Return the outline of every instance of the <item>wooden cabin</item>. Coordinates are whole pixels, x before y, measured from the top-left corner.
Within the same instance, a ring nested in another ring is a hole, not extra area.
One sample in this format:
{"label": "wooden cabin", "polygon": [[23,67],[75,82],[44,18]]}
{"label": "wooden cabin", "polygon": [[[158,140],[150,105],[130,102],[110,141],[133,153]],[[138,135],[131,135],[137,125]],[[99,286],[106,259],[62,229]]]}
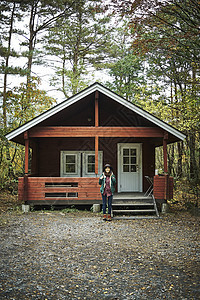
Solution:
{"label": "wooden cabin", "polygon": [[[18,179],[19,197],[25,204],[40,205],[53,205],[90,204],[101,203],[100,187],[98,181],[105,163],[110,163],[116,176],[117,182],[116,193],[145,193],[149,187],[148,177],[153,179],[154,187],[153,193],[157,200],[166,200],[173,197],[173,178],[168,177],[167,164],[167,144],[185,139],[184,134],[135,105],[98,83],[95,83],[84,90],[43,113],[30,121],[7,134],[7,139],[25,146],[25,176]],[[163,176],[155,175],[155,148],[159,146],[163,146],[164,154]],[[33,157],[29,166],[29,147]]]}

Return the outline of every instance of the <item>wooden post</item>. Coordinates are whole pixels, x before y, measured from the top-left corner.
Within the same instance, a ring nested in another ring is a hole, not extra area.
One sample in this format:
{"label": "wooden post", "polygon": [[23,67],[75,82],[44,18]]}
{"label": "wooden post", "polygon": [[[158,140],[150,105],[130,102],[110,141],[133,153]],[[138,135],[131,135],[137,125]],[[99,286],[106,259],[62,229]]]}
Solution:
{"label": "wooden post", "polygon": [[29,157],[28,158],[29,154],[29,141],[28,134],[27,130],[24,134],[25,144],[25,171],[24,180],[24,184],[23,199],[24,203],[26,203],[28,199],[28,167],[29,167],[28,163]]}
{"label": "wooden post", "polygon": [[165,183],[164,192],[164,200],[166,201],[169,197],[169,179],[168,172],[167,155],[167,147],[168,133],[166,132],[164,132],[163,145],[164,167],[165,181],[164,185]]}
{"label": "wooden post", "polygon": [[164,175],[165,179],[165,184],[164,195],[164,199],[166,202],[169,198],[169,175],[167,174]]}
{"label": "wooden post", "polygon": [[166,132],[164,133],[163,144],[163,151],[164,167],[164,173],[167,174],[168,172],[167,157],[167,145],[168,133]]}
{"label": "wooden post", "polygon": [[98,127],[99,125],[99,116],[98,105],[99,93],[97,90],[95,93],[95,127]]}
{"label": "wooden post", "polygon": [[23,200],[24,204],[26,204],[28,199],[28,174],[26,174],[24,175],[24,179],[23,194]]}
{"label": "wooden post", "polygon": [[[95,127],[98,127],[99,125],[99,114],[98,105],[99,93],[97,90],[95,93]],[[95,174],[98,175],[98,148],[99,138],[97,134],[95,137]]]}
{"label": "wooden post", "polygon": [[95,136],[95,173],[97,176],[98,172],[98,136]]}
{"label": "wooden post", "polygon": [[28,166],[29,168],[28,164],[29,156],[28,158],[29,154],[29,145],[28,132],[26,132],[24,133],[25,145],[25,174],[28,174]]}

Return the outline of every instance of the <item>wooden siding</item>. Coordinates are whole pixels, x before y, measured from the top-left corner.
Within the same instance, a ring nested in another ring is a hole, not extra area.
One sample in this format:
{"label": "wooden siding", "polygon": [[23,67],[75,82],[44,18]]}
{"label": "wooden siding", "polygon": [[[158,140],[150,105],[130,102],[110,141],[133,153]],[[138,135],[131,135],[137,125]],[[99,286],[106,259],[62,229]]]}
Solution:
{"label": "wooden siding", "polygon": [[[92,204],[101,202],[101,198],[99,180],[98,178],[84,178],[86,177],[78,178],[38,177],[20,177],[18,184],[18,196],[20,201],[26,200],[25,202],[28,204],[33,204],[35,205],[40,204],[47,205],[52,204],[56,205],[65,204]],[[74,196],[71,195],[74,194]]]}
{"label": "wooden siding", "polygon": [[[34,160],[32,166],[32,173],[34,176],[45,177],[60,177],[60,151],[66,150],[71,151],[95,151],[95,138],[47,138],[45,139],[40,139],[38,145],[37,153],[35,153],[35,157],[38,156]],[[152,139],[148,138],[141,139],[137,138],[99,138],[99,151],[103,151],[103,165],[110,163],[113,167],[114,173],[118,179],[117,166],[117,143],[143,143],[142,150],[143,154],[142,158],[143,166],[143,191],[145,192],[149,185],[144,176],[149,175],[147,176],[153,177],[155,173],[155,148],[152,143],[151,145]],[[34,168],[34,162],[37,162],[37,166]],[[32,153],[34,154],[34,148]]]}
{"label": "wooden siding", "polygon": [[153,192],[155,199],[164,200],[174,199],[173,198],[173,177],[168,177],[170,176],[166,175],[161,176],[157,175],[155,176],[154,177],[154,188]]}
{"label": "wooden siding", "polygon": [[92,137],[96,136],[103,137],[152,137],[150,138],[157,137],[164,137],[164,133],[163,130],[157,127],[87,127],[64,127],[61,126],[57,127],[36,127],[29,130],[29,138],[38,137]]}

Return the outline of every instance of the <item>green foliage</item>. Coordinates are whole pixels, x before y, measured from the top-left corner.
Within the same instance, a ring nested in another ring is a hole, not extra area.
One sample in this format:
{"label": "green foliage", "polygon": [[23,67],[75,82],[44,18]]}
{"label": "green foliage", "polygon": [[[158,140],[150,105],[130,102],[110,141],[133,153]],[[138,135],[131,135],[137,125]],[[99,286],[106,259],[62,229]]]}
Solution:
{"label": "green foliage", "polygon": [[[115,68],[111,67],[111,74],[114,78],[112,85],[122,95],[127,95],[132,102],[136,103],[146,110],[182,131],[187,135],[186,141],[180,144],[169,146],[168,150],[169,171],[177,177],[183,176],[191,182],[198,182],[200,171],[199,141],[200,143],[200,116],[199,103],[200,96],[199,57],[199,52],[200,40],[198,31],[200,6],[198,1],[190,1],[186,0],[182,1],[175,0],[171,1],[157,1],[150,4],[149,1],[136,1],[133,6],[132,1],[126,1],[126,5],[120,1],[112,0],[113,3],[117,4],[117,12],[127,20],[129,17],[129,26],[131,33],[129,40],[131,39],[128,56],[125,51],[125,57],[121,56],[115,65]],[[142,75],[146,82],[146,87],[142,85],[139,81],[141,73],[137,73],[137,66],[134,65],[134,54],[141,63],[145,61],[145,68],[141,69]],[[162,152],[158,150],[157,161],[159,161],[157,168],[160,168],[163,163],[161,159]],[[138,94],[136,87],[142,87],[145,92]],[[135,71],[131,74],[131,68]],[[146,97],[146,91],[150,92]],[[128,77],[129,73],[131,78]],[[131,60],[130,52],[132,56]]]}
{"label": "green foliage", "polygon": [[71,213],[80,211],[73,205],[72,206],[68,208],[62,209],[62,212],[66,214],[67,213]]}
{"label": "green foliage", "polygon": [[38,115],[50,108],[54,104],[56,103],[55,98],[49,97],[45,91],[39,89],[38,87],[40,84],[40,79],[33,76],[28,86],[24,82],[18,87],[14,87],[12,91],[8,92],[7,103],[7,112],[9,116],[9,127],[13,129],[23,124]]}
{"label": "green foliage", "polygon": [[88,82],[87,78],[89,74],[92,75],[93,68],[97,68],[104,59],[104,53],[109,45],[109,36],[110,30],[108,27],[109,18],[103,15],[103,12],[101,6],[101,1],[89,0],[88,1],[82,0],[83,1],[76,2],[73,15],[69,18],[58,19],[55,26],[49,30],[47,35],[45,38],[46,47],[47,54],[55,56],[57,62],[55,67],[56,72],[51,81],[51,84],[64,93],[65,97],[78,92],[87,86]]}
{"label": "green foliage", "polygon": [[9,189],[13,193],[17,191],[17,178],[23,176],[24,170],[24,147],[18,144],[11,142],[6,141],[4,136],[8,130],[10,131],[21,125],[50,108],[55,102],[55,100],[47,95],[45,91],[39,90],[38,85],[39,87],[40,82],[38,78],[32,78],[29,86],[23,83],[18,87],[12,89],[14,90],[7,92],[7,108],[8,124],[8,128],[4,128],[2,122],[2,127],[0,131],[0,189]]}

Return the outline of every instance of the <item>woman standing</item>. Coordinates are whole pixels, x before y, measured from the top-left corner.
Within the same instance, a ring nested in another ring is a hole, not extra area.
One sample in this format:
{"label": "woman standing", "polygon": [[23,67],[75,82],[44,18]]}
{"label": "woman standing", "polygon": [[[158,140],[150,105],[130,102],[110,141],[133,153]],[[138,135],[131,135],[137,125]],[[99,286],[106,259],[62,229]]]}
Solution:
{"label": "woman standing", "polygon": [[[106,164],[104,167],[103,172],[99,179],[99,183],[101,186],[100,191],[102,195],[103,207],[103,220],[106,221],[106,220],[110,221],[112,220],[111,217],[112,204],[113,194],[115,190],[116,180],[112,170],[112,168],[110,164]],[[108,216],[106,215],[106,211],[107,199],[108,201]]]}

